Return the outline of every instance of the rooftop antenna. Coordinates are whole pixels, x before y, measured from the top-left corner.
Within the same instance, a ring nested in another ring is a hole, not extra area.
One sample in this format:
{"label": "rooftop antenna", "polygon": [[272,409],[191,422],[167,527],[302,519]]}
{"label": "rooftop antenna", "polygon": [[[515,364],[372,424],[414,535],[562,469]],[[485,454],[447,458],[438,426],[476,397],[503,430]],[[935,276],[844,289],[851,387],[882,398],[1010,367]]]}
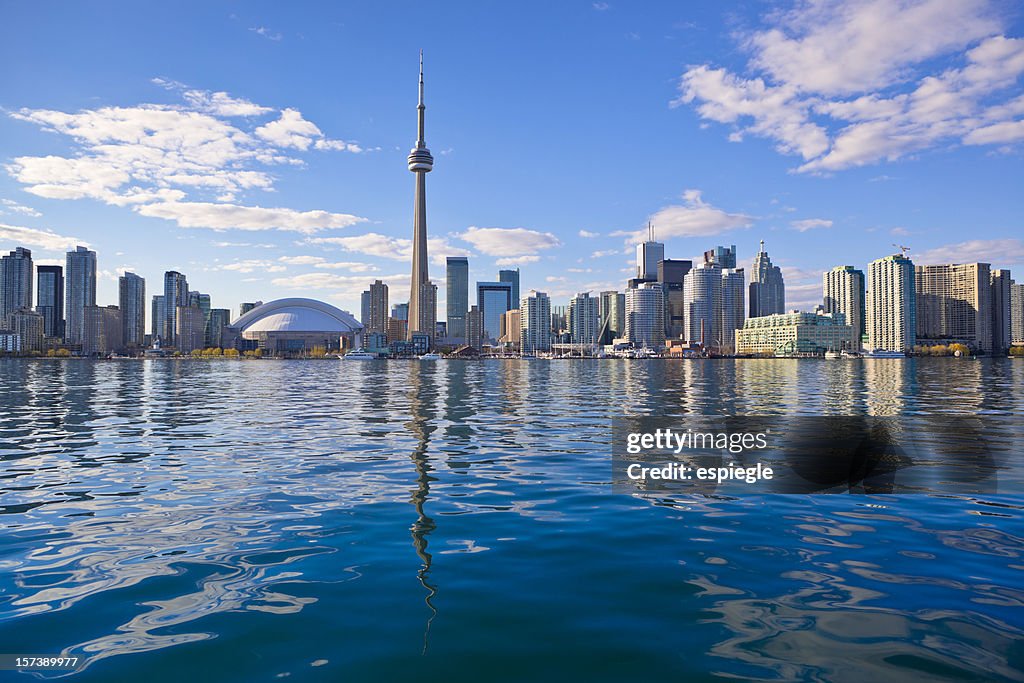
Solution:
{"label": "rooftop antenna", "polygon": [[893,242],[892,246],[897,247],[901,251],[902,257],[906,258],[908,250],[910,252],[910,248],[906,246],[894,243]]}
{"label": "rooftop antenna", "polygon": [[760,242],[760,253],[764,253],[764,245],[765,243],[763,239],[761,239]]}

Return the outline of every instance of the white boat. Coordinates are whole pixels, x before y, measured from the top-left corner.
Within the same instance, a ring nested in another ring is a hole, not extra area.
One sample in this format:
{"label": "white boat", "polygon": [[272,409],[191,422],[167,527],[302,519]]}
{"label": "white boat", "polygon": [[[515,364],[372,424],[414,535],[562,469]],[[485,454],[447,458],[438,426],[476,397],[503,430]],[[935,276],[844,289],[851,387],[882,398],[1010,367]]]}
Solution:
{"label": "white boat", "polygon": [[865,358],[905,358],[905,353],[897,351],[884,350],[880,349],[874,349],[865,354]]}
{"label": "white boat", "polygon": [[437,353],[431,352],[419,356],[419,360],[442,360],[443,356]]}
{"label": "white boat", "polygon": [[846,358],[860,358],[864,355],[858,351],[843,350],[841,353],[841,357]]}
{"label": "white boat", "polygon": [[840,352],[832,350],[825,351],[824,357],[827,359],[837,359],[842,358],[842,354]]}
{"label": "white boat", "polygon": [[356,349],[341,356],[342,359],[347,360],[375,360],[379,357],[376,353],[370,352],[364,349]]}

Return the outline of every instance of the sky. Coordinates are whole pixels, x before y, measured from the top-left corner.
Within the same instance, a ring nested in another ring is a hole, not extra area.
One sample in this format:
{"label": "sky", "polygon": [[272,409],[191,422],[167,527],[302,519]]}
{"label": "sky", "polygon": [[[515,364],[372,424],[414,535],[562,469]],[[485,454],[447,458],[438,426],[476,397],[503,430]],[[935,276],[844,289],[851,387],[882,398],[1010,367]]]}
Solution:
{"label": "sky", "polygon": [[496,280],[498,268],[520,267],[521,291],[546,290],[558,306],[580,291],[621,290],[635,269],[635,246],[651,220],[669,258],[692,258],[717,245],[737,245],[739,265],[749,268],[761,239],[786,278],[787,308],[811,309],[821,301],[821,271],[847,264],[861,267],[906,245],[915,263],[987,262],[1024,276],[1024,6],[978,0],[886,0],[704,3],[603,1],[418,3],[136,2],[0,2],[0,252],[28,246],[38,264],[63,263],[63,252],[81,243],[99,253],[98,304],[117,303],[117,275],[129,270],[146,278],[147,295],[162,293],[163,271],[178,270],[217,307],[237,312],[239,302],[299,296],[324,300],[359,315],[359,293],[378,277],[389,284],[391,303],[408,300],[414,183],[405,158],[415,141],[418,55],[423,48],[426,72],[426,140],[436,160],[427,182],[430,275],[439,286],[439,319],[444,317],[444,257],[468,255],[471,281]]}

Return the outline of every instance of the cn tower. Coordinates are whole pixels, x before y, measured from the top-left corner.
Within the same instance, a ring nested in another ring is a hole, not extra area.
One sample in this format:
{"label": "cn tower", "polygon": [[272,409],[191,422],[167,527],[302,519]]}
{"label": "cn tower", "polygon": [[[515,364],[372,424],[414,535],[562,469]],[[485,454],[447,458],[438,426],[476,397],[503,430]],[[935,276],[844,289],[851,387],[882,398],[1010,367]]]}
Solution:
{"label": "cn tower", "polygon": [[418,135],[415,147],[411,151],[408,157],[408,171],[415,173],[415,195],[411,285],[408,318],[408,337],[411,341],[413,333],[426,333],[433,339],[435,333],[434,326],[436,319],[436,293],[429,279],[428,267],[425,175],[432,170],[433,158],[425,143],[424,121],[425,115],[423,65],[423,54],[421,49],[420,57],[418,120]]}

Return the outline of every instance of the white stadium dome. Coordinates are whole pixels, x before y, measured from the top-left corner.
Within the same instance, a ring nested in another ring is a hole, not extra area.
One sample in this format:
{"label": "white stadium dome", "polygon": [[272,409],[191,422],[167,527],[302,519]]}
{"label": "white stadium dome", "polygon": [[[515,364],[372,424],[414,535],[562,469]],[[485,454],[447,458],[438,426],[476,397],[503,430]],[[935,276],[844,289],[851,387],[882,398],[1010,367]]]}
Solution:
{"label": "white stadium dome", "polygon": [[340,340],[343,336],[353,340],[363,331],[363,326],[352,314],[320,301],[303,298],[285,298],[265,303],[249,311],[232,322],[231,326],[245,339],[259,342],[259,346],[273,352],[297,352],[319,346],[337,347],[341,344]]}

